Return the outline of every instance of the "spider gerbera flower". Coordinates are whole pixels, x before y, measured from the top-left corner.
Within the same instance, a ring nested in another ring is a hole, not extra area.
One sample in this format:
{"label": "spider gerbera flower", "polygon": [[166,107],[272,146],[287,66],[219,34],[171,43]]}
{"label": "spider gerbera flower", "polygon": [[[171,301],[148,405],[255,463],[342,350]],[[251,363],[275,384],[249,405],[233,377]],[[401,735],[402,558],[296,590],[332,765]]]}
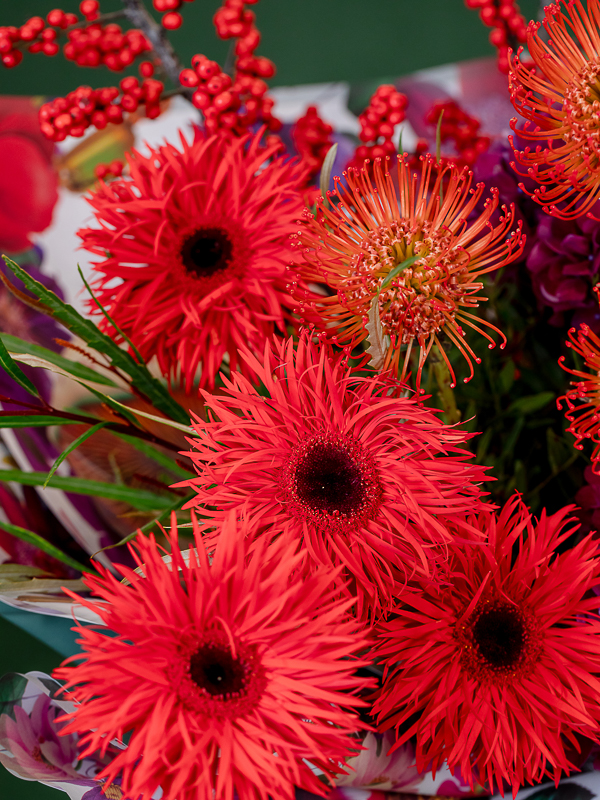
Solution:
{"label": "spider gerbera flower", "polygon": [[[518,55],[514,57],[509,75],[511,98],[516,110],[527,122],[517,130],[517,118],[510,123],[520,139],[533,143],[520,152],[512,141],[517,160],[527,168],[527,174],[541,185],[531,195],[549,214],[567,219],[580,216],[588,212],[600,197],[600,125],[598,117],[598,106],[600,99],[600,7],[598,0],[588,0],[586,11],[580,0],[561,0],[546,6],[544,23],[532,22],[528,26],[527,47],[534,64],[531,69],[521,62]],[[548,35],[548,42],[538,33],[542,23]]]}
{"label": "spider gerbera flower", "polygon": [[480,781],[487,781],[489,793],[508,783],[515,793],[522,784],[539,782],[546,773],[557,779],[573,767],[565,750],[569,744],[578,752],[577,734],[598,741],[600,714],[600,619],[597,613],[598,599],[590,590],[597,584],[600,574],[597,544],[590,536],[558,556],[554,551],[579,525],[567,516],[574,506],[535,521],[517,495],[497,514],[485,510],[471,520],[487,538],[483,543],[447,546],[448,561],[445,578],[438,584],[426,581],[403,593],[395,616],[379,625],[379,642],[372,654],[385,664],[384,683],[374,707],[382,730],[404,726],[397,745],[416,735],[416,763],[419,771],[431,767],[435,773],[445,760],[465,776],[476,770]]}
{"label": "spider gerbera flower", "polygon": [[302,335],[295,351],[293,340],[266,345],[262,362],[246,351],[241,354],[265,388],[260,391],[243,375],[234,374],[217,395],[203,392],[210,419],[192,422],[197,435],[190,456],[200,476],[184,483],[198,493],[191,503],[204,517],[218,521],[232,511],[260,523],[253,527],[252,537],[282,535],[305,547],[311,564],[343,566],[358,600],[358,615],[382,612],[391,597],[395,580],[403,580],[415,570],[427,575],[430,567],[429,549],[448,540],[447,520],[461,520],[468,509],[483,503],[479,484],[486,479],[485,468],[468,463],[472,456],[463,446],[470,434],[444,425],[434,413],[413,399],[398,397],[400,385],[386,376],[355,377],[341,355],[334,356],[329,346],[318,346]]}
{"label": "spider gerbera flower", "polygon": [[[278,154],[276,145],[262,147],[259,135],[238,138],[197,134],[191,145],[181,136],[181,150],[168,143],[145,156],[135,151],[129,159],[130,178],[99,185],[88,200],[101,227],[80,230],[84,248],[104,259],[93,266],[101,275],[96,283],[97,297],[147,361],[156,354],[160,370],[172,380],[180,377],[189,393],[195,379],[210,387],[224,358],[228,358],[231,370],[237,369],[237,350],[242,344],[261,350],[264,339],[275,332],[285,333],[293,302],[286,290],[285,268],[291,258],[289,238],[304,207],[302,200],[304,167]],[[118,339],[118,334],[104,319],[101,324]]]}
{"label": "spider gerbera flower", "polygon": [[376,158],[373,182],[365,170],[348,169],[345,188],[336,177],[335,204],[329,208],[320,203],[316,218],[305,212],[304,228],[297,236],[297,274],[309,284],[325,284],[334,292],[330,295],[299,287],[292,291],[300,302],[299,313],[335,342],[359,344],[369,336],[368,324],[380,325],[385,346],[372,365],[385,369],[393,368],[404,381],[409,369],[413,344],[420,348],[417,372],[417,387],[425,361],[433,345],[438,346],[454,380],[454,372],[440,342],[441,333],[462,352],[473,374],[472,360],[480,361],[464,338],[463,324],[484,335],[494,347],[494,340],[485,328],[501,335],[504,347],[505,337],[493,324],[471,313],[483,301],[481,277],[516,259],[522,251],[521,225],[506,238],[514,219],[514,209],[506,210],[495,226],[489,222],[498,205],[498,191],[493,188],[481,214],[467,223],[485,190],[483,183],[471,190],[472,173],[452,164],[438,165],[430,155],[421,158],[420,175],[413,172],[406,157],[399,156],[393,167]]}
{"label": "spider gerbera flower", "polygon": [[[575,370],[565,366],[565,356],[560,356],[559,363],[562,368],[580,380],[570,382],[573,388],[557,400],[558,409],[562,409],[561,400],[567,403],[566,419],[571,423],[567,430],[574,435],[576,440],[574,447],[579,450],[583,449],[583,440],[590,439],[595,445],[592,455],[592,470],[600,474],[600,338],[584,323],[579,329],[571,328],[568,333],[569,339],[565,344],[583,358],[586,367],[592,371]],[[597,286],[594,291],[599,294]]]}
{"label": "spider gerbera flower", "polygon": [[106,749],[112,740],[129,735],[128,745],[97,776],[109,785],[121,774],[125,797],[149,800],[160,785],[165,800],[262,800],[275,796],[294,800],[294,785],[321,795],[328,789],[304,762],[305,758],[331,782],[344,760],[361,748],[353,734],[363,726],[353,710],[365,703],[355,695],[372,684],[354,673],[366,663],[352,657],[369,643],[331,592],[332,575],[324,570],[307,578],[297,567],[301,557],[278,543],[260,548],[249,558],[242,527],[232,518],[220,526],[218,546],[209,559],[197,520],[193,520],[195,548],[181,555],[174,515],[169,540],[172,559],[167,559],[153,537],[139,536],[131,550],[140,571],[117,565],[125,583],[100,567],[101,577],[85,577],[87,585],[102,602],[72,596],[99,615],[114,635],[107,635],[100,626],[78,628],[84,655],[70,657],[56,672],[78,704],[60,735],[78,731],[84,753]]}

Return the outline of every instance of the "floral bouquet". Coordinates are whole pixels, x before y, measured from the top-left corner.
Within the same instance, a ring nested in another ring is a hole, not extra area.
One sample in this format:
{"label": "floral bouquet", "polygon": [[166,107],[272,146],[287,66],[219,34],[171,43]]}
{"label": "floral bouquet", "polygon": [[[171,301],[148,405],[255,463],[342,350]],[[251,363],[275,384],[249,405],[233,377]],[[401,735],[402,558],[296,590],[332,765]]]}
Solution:
{"label": "floral bouquet", "polygon": [[[167,36],[183,23],[182,0],[123,0],[123,10],[102,14],[97,0],[82,0],[79,15],[57,9],[0,31],[3,68],[17,68],[23,57],[63,55],[83,68],[137,69],[110,87],[82,86],[39,106],[39,128],[28,140],[46,166],[46,207],[33,213],[30,187],[6,214],[26,210],[3,244],[0,403],[3,460],[0,472],[0,601],[16,608],[75,619],[81,649],[52,673],[7,674],[0,682],[0,761],[13,775],[54,786],[76,800],[258,800],[331,795],[346,800],[493,794],[600,796],[600,314],[600,1],[561,0],[544,8],[542,22],[526,22],[513,0],[471,0],[499,53],[487,89],[463,66],[463,89],[451,96],[433,81],[406,79],[377,87],[365,106],[353,98],[358,136],[335,130],[313,105],[284,125],[267,84],[276,67],[262,54],[252,0],[226,0],[214,15],[216,33],[232,45],[224,66],[200,54],[182,65]],[[28,235],[47,226],[54,198],[53,144],[72,147],[54,156],[62,182],[85,189],[93,220],[79,231],[81,247],[94,258],[84,314],[66,301]],[[195,123],[175,140],[105,160],[138,119],[165,115],[174,97],[194,108]]]}

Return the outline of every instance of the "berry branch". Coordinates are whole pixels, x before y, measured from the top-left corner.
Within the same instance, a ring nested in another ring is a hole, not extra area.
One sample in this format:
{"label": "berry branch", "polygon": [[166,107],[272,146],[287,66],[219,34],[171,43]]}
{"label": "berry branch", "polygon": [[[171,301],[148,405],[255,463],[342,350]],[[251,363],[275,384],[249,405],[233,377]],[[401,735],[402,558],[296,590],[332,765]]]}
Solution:
{"label": "berry branch", "polygon": [[[148,12],[141,0],[122,0],[125,8],[123,12],[132,25],[141,30],[151,45],[154,53],[161,62],[162,68],[169,79],[175,86],[180,86],[179,77],[183,67],[164,31]],[[186,98],[191,100],[191,92],[180,91]]]}

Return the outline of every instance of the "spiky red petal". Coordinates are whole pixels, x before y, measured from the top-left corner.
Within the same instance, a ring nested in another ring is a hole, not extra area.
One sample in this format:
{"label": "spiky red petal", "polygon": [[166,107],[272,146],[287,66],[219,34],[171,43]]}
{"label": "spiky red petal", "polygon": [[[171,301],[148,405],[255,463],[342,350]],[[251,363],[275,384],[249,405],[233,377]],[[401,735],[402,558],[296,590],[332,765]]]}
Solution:
{"label": "spiky red petal", "polygon": [[131,550],[141,572],[116,564],[125,584],[101,567],[102,577],[85,576],[86,585],[105,603],[76,599],[99,614],[115,637],[95,627],[78,627],[85,661],[72,667],[81,655],[68,659],[56,672],[80,703],[60,733],[79,732],[84,753],[106,748],[112,739],[131,735],[127,746],[100,774],[111,782],[122,772],[122,786],[129,800],[149,800],[159,785],[166,800],[266,800],[273,795],[292,800],[295,785],[322,795],[327,789],[303,761],[307,759],[331,780],[346,758],[360,748],[350,736],[363,726],[352,711],[363,703],[354,694],[371,684],[353,674],[363,663],[352,656],[368,644],[363,631],[344,613],[349,605],[332,599],[332,575],[323,570],[308,578],[296,569],[302,556],[279,544],[257,548],[249,558],[243,529],[232,518],[219,525],[219,544],[209,559],[200,528],[194,518],[194,547],[185,559],[179,550],[175,516],[167,538],[172,548],[172,563],[166,563],[154,537],[139,536]]}
{"label": "spiky red petal", "polygon": [[486,511],[471,520],[487,537],[486,542],[458,546],[449,542],[446,580],[437,585],[424,581],[403,593],[395,617],[379,626],[379,644],[372,653],[385,663],[384,685],[374,706],[383,730],[404,725],[399,743],[417,735],[417,768],[437,770],[445,760],[451,769],[459,767],[464,776],[477,769],[480,780],[502,791],[506,781],[515,793],[522,784],[539,782],[547,773],[556,780],[574,767],[567,754],[567,743],[579,750],[576,733],[598,741],[600,720],[600,621],[597,598],[589,590],[599,582],[600,570],[596,544],[590,537],[558,556],[555,549],[574,531],[567,517],[573,506],[535,522],[518,496],[509,501],[498,515]]}

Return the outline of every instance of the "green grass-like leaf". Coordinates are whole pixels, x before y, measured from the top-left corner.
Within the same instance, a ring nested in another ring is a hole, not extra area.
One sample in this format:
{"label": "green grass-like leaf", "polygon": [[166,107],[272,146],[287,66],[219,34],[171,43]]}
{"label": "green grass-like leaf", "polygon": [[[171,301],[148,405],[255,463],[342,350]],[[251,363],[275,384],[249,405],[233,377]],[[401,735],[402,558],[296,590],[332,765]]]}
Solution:
{"label": "green grass-like leaf", "polygon": [[166,388],[155,378],[150,373],[145,365],[137,363],[129,353],[122,349],[108,336],[102,333],[92,321],[86,319],[70,305],[61,300],[57,295],[37,281],[17,264],[7,257],[3,256],[6,265],[23,283],[48,309],[49,315],[58,320],[73,333],[81,338],[93,349],[109,357],[113,365],[123,371],[130,377],[132,385],[155,407],[173,419],[183,424],[189,423],[189,415],[169,394]]}
{"label": "green grass-like leaf", "polygon": [[126,536],[117,543],[106,546],[92,555],[93,559],[101,552],[120,546],[124,545],[136,538],[139,533],[144,534],[149,533],[154,526],[161,523],[170,516],[171,512],[180,510],[182,506],[196,495],[193,493],[180,499],[162,512],[159,516],[147,523],[139,529]]}
{"label": "green grass-like leaf", "polygon": [[25,412],[26,413],[5,414],[7,415],[0,414],[0,428],[46,427],[54,425],[75,424],[81,424],[81,420],[71,420],[44,414],[32,414]]}
{"label": "green grass-like leaf", "polygon": [[85,277],[78,263],[77,270],[89,294],[103,315],[124,340],[131,348],[139,363],[143,364],[144,360],[139,351],[130,338],[126,334],[117,324],[109,314],[101,302],[96,297]]}
{"label": "green grass-like leaf", "polygon": [[73,568],[82,572],[97,574],[95,570],[82,564],[69,556],[37,534],[33,532],[15,525],[5,522],[0,522],[0,529],[1,529],[21,540],[34,545],[51,556]]}
{"label": "green grass-like leaf", "polygon": [[[171,496],[165,496],[127,486],[73,477],[54,476],[47,481],[47,486],[68,492],[105,498],[111,500],[125,502],[142,511],[161,511],[171,507],[173,501]],[[44,486],[47,480],[47,472],[26,472],[19,470],[13,469],[11,470],[0,470],[0,480],[8,482],[12,481],[20,484],[36,486]]]}
{"label": "green grass-like leaf", "polygon": [[100,384],[110,386],[115,386],[117,385],[109,378],[82,364],[70,360],[61,356],[53,351],[38,345],[23,340],[18,337],[3,333],[0,333],[0,338],[8,350],[13,353],[36,355],[57,366],[74,376]]}
{"label": "green grass-like leaf", "polygon": [[70,453],[74,451],[78,447],[87,439],[102,428],[106,426],[107,422],[99,422],[84,432],[71,443],[58,457],[53,464],[43,485],[44,489],[60,465]]}
{"label": "green grass-like leaf", "polygon": [[0,341],[0,364],[12,379],[16,381],[21,387],[34,396],[39,397],[39,393],[36,387],[20,368],[9,353],[1,339]]}

